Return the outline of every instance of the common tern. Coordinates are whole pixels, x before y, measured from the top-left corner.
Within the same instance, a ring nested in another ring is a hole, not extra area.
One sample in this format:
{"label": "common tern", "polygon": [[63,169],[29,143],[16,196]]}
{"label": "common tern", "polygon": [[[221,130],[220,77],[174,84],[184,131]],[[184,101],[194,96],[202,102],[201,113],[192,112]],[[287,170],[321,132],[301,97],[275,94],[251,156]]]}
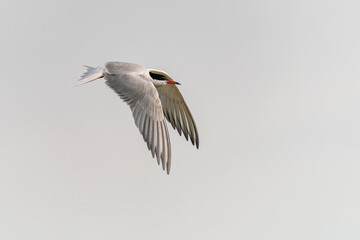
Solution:
{"label": "common tern", "polygon": [[87,70],[81,77],[78,83],[80,85],[93,81],[97,79],[104,78],[106,84],[118,94],[130,107],[136,124],[153,157],[155,156],[159,165],[162,164],[162,168],[169,174],[171,165],[171,147],[170,140],[165,118],[170,122],[173,128],[177,130],[180,135],[184,134],[186,140],[190,139],[193,145],[199,148],[199,138],[196,125],[192,115],[184,99],[176,85],[181,85],[172,79],[168,74],[163,71],[152,69],[148,69],[137,64],[121,62],[108,62],[95,68],[87,66]]}

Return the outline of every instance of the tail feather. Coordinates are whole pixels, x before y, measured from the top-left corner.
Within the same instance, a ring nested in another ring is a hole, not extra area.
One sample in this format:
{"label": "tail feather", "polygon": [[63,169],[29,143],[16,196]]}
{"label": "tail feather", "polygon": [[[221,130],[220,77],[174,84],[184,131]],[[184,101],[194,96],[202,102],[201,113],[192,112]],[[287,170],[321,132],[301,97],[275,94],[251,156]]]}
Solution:
{"label": "tail feather", "polygon": [[77,86],[93,81],[100,78],[104,77],[103,70],[104,70],[104,66],[102,65],[96,68],[91,67],[87,66],[84,66],[88,69],[87,70],[81,77],[78,82]]}

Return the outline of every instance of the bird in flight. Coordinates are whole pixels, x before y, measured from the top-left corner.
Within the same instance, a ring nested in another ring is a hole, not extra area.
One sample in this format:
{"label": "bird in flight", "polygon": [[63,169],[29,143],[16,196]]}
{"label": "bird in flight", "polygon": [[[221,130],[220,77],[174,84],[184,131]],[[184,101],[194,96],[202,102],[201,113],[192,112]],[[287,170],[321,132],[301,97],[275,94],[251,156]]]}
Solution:
{"label": "bird in flight", "polygon": [[174,129],[176,128],[179,134],[184,134],[186,140],[190,139],[193,145],[199,148],[199,137],[195,122],[191,113],[184,99],[176,85],[181,85],[172,79],[168,74],[160,70],[148,69],[136,64],[120,62],[108,62],[96,68],[86,66],[87,70],[78,81],[78,86],[101,78],[105,79],[105,83],[119,95],[130,107],[136,124],[153,157],[155,156],[159,165],[162,164],[162,168],[169,174],[171,165],[171,145],[165,118],[169,121]]}

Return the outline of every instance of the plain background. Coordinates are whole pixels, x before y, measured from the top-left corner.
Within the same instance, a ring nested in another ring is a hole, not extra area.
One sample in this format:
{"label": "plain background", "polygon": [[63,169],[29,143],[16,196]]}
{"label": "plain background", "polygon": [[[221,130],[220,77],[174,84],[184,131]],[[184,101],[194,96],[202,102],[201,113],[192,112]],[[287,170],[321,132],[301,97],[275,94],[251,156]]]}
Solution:
{"label": "plain background", "polygon": [[[244,1],[63,1],[2,1],[0,11],[0,147],[0,239],[7,239],[237,239],[360,239],[360,113],[359,109],[360,97],[360,28],[359,1],[312,0],[308,1],[266,0]],[[180,88],[196,120],[200,135],[200,150],[194,147],[170,127],[173,163],[170,176],[166,175],[152,158],[133,121],[130,110],[101,80],[79,87],[74,87],[84,70],[83,65],[96,66],[111,60],[130,62],[165,71],[182,84]]]}

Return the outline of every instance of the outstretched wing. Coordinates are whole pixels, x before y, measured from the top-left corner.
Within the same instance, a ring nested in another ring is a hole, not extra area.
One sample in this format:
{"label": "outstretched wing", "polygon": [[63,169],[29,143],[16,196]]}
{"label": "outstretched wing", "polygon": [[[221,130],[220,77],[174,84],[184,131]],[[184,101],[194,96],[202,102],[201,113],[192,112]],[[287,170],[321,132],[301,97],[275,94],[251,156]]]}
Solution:
{"label": "outstretched wing", "polygon": [[162,163],[162,167],[169,174],[171,163],[171,149],[168,131],[166,125],[161,102],[159,98],[159,95],[154,86],[150,81],[142,77],[136,73],[114,74],[105,70],[105,74],[106,84],[112,89],[130,106],[136,125],[142,135],[144,140],[147,144],[148,148],[151,152],[153,157],[156,156],[158,164]]}
{"label": "outstretched wing", "polygon": [[168,84],[158,88],[157,89],[163,108],[164,114],[167,120],[171,123],[173,128],[178,130],[179,134],[184,133],[185,138],[188,140],[188,136],[190,136],[192,144],[199,148],[199,138],[198,133],[195,122],[191,113],[184,99],[176,85]]}

